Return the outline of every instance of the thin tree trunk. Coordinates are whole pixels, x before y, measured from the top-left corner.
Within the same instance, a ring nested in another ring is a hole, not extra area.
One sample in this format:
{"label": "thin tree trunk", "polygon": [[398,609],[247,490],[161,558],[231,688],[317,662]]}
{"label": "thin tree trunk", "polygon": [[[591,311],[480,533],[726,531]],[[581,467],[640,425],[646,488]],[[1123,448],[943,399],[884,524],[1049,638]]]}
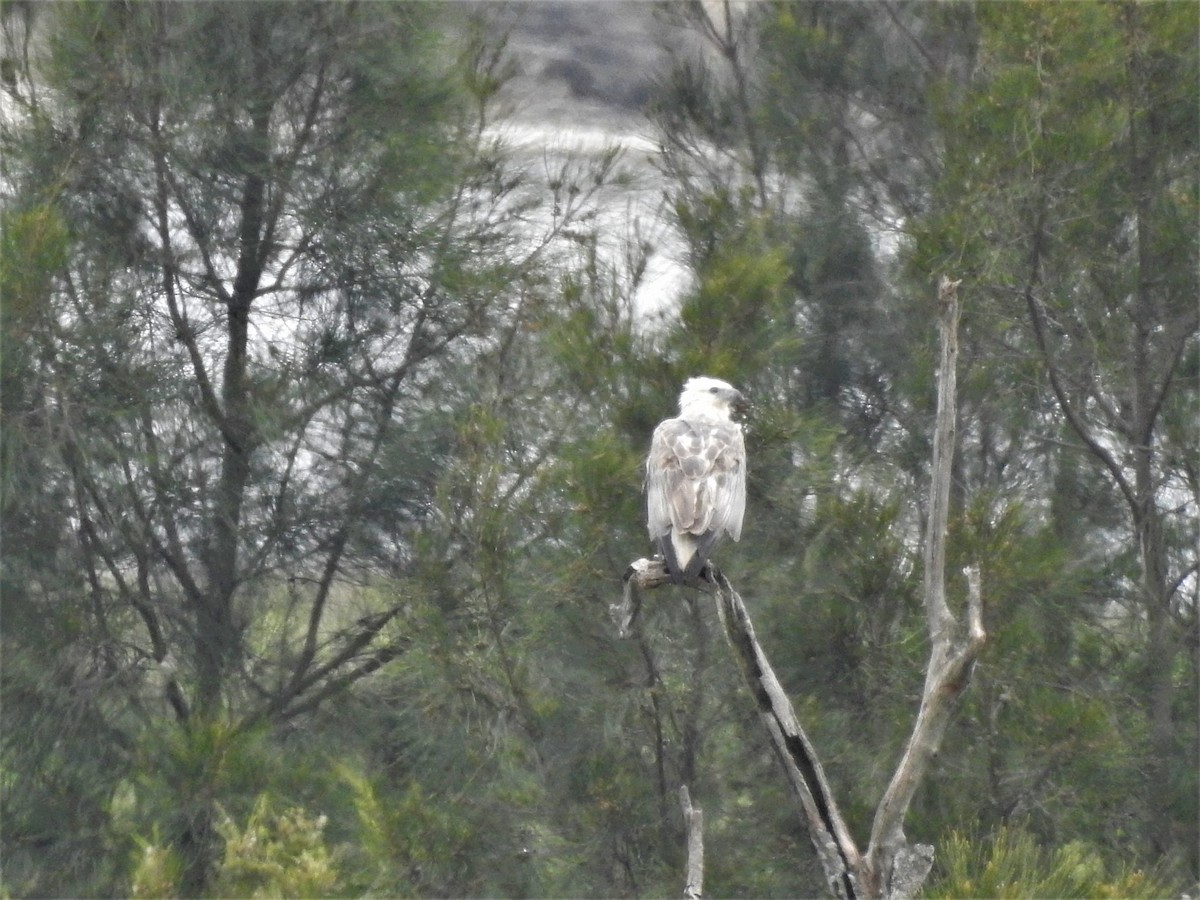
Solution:
{"label": "thin tree trunk", "polygon": [[680,802],[686,829],[687,841],[687,866],[684,893],[684,900],[700,900],[703,894],[704,849],[703,836],[703,814],[701,809],[692,805],[689,790],[686,783],[679,788]]}
{"label": "thin tree trunk", "polygon": [[890,885],[884,895],[891,895],[892,872],[899,855],[909,847],[902,826],[916,791],[942,741],[946,727],[986,637],[982,624],[982,601],[979,570],[969,570],[966,632],[963,636],[946,600],[945,562],[957,414],[956,371],[960,309],[957,294],[958,283],[943,277],[939,286],[941,360],[939,372],[928,520],[925,544],[924,603],[931,648],[920,710],[906,749],[876,811],[867,853],[867,867],[872,877]]}
{"label": "thin tree trunk", "polygon": [[1170,612],[1171,596],[1161,514],[1157,504],[1154,467],[1156,427],[1160,403],[1154,368],[1156,316],[1153,279],[1160,273],[1153,252],[1154,234],[1152,184],[1156,169],[1153,143],[1142,133],[1152,105],[1148,97],[1149,85],[1141,50],[1145,41],[1135,3],[1124,7],[1129,39],[1128,76],[1130,96],[1129,159],[1136,223],[1138,269],[1134,300],[1133,378],[1134,382],[1133,437],[1135,507],[1132,518],[1141,566],[1141,586],[1148,624],[1146,663],[1149,698],[1151,750],[1148,785],[1152,808],[1157,813],[1150,829],[1153,848],[1158,854],[1168,853],[1174,843],[1168,811],[1174,799],[1169,774],[1175,743],[1172,703],[1175,691],[1173,673],[1176,650]]}
{"label": "thin tree trunk", "polygon": [[233,597],[238,582],[242,511],[256,439],[256,432],[248,372],[249,318],[263,269],[261,245],[264,205],[264,178],[260,167],[265,165],[270,115],[262,110],[254,115],[255,149],[245,180],[241,209],[242,220],[238,269],[226,316],[227,327],[222,396],[225,423],[221,470],[213,512],[213,536],[209,561],[210,585],[199,642],[201,673],[199,684],[199,708],[212,710],[218,702],[226,668],[234,658],[240,638],[234,618]]}

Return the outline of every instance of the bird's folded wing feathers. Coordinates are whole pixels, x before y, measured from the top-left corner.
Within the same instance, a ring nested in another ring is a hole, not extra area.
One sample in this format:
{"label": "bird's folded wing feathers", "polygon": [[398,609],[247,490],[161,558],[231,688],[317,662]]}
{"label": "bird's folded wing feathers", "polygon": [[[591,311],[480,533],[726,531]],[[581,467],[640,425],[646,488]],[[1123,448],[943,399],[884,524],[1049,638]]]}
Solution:
{"label": "bird's folded wing feathers", "polygon": [[711,531],[727,531],[735,540],[740,537],[745,501],[745,452],[741,429],[735,424],[694,424],[682,419],[671,419],[663,421],[654,432],[647,469],[648,526],[652,537],[663,536],[670,528],[698,535]]}
{"label": "bird's folded wing feathers", "polygon": [[681,422],[673,419],[662,422],[656,429],[652,437],[651,448],[646,467],[648,526],[651,537],[656,538],[666,535],[673,526],[677,518],[671,498],[678,493],[679,484],[683,479],[682,470],[672,445],[677,439],[674,433]]}

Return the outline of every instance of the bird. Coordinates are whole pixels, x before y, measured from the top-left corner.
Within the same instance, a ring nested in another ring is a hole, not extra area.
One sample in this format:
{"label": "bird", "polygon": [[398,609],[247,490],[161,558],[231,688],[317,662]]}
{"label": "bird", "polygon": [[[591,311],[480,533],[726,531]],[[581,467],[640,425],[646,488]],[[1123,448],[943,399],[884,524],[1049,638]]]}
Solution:
{"label": "bird", "polygon": [[746,462],[743,429],[731,416],[744,400],[742,393],[725,381],[705,376],[688,378],[679,399],[679,416],[663,420],[654,430],[646,466],[647,523],[651,540],[657,545],[672,583],[688,584],[698,579],[719,539],[726,534],[735,541],[740,539],[745,507]]}

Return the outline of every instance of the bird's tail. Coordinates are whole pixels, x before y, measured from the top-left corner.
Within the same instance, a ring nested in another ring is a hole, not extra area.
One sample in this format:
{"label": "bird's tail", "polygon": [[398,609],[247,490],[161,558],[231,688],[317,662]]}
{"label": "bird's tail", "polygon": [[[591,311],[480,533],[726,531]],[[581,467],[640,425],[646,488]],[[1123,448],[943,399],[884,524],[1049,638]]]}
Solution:
{"label": "bird's tail", "polygon": [[703,536],[698,540],[696,536],[685,532],[677,532],[673,529],[658,539],[658,544],[672,582],[676,584],[683,584],[695,581],[706,562],[706,554],[701,552],[702,547],[711,547],[711,541],[705,541]]}

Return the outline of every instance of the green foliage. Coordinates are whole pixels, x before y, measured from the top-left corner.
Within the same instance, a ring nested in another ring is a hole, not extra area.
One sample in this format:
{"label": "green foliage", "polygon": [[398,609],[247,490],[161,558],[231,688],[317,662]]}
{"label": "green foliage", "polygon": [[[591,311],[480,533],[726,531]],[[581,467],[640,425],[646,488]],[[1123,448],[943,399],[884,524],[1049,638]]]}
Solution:
{"label": "green foliage", "polygon": [[786,287],[790,272],[783,249],[768,242],[761,227],[751,224],[743,233],[726,235],[698,272],[698,291],[684,299],[679,315],[679,327],[668,347],[679,372],[703,372],[744,385],[770,364],[788,357],[797,342]]}
{"label": "green foliage", "polygon": [[14,211],[6,215],[0,257],[0,294],[3,298],[5,321],[20,334],[28,333],[28,322],[46,312],[52,280],[58,275],[66,261],[69,248],[67,231],[59,211],[54,206],[42,204],[23,211]]}
{"label": "green foliage", "polygon": [[241,828],[229,815],[223,815],[216,826],[224,842],[224,855],[214,882],[214,896],[279,898],[326,897],[336,893],[339,876],[333,855],[326,845],[323,833],[327,820],[324,815],[313,816],[300,808],[292,807],[279,812],[274,811],[270,800],[265,795],[258,800],[246,824]]}
{"label": "green foliage", "polygon": [[167,898],[178,895],[183,868],[176,853],[159,841],[139,840],[138,847],[130,878],[129,895],[134,898]]}
{"label": "green foliage", "polygon": [[[48,668],[44,661],[55,654],[79,654],[84,647],[77,622],[72,628],[62,609],[21,610],[13,588],[5,587],[5,630],[22,627],[23,613],[41,613],[36,628],[43,629],[36,647],[18,646],[6,636],[3,655],[4,733],[0,741],[0,812],[5,862],[2,887],[16,896],[66,896],[121,892],[122,860],[110,833],[110,800],[128,766],[124,736],[112,723],[119,718],[95,690],[72,695],[62,691],[60,681],[79,676],[66,666]],[[13,551],[6,539],[6,553]]]}
{"label": "green foliage", "polygon": [[[1174,780],[1198,754],[1194,734],[1181,746],[1176,698],[1191,691],[1173,672],[1186,667],[1195,681],[1195,657],[1178,649],[1193,640],[1194,625],[1165,610],[1195,606],[1177,580],[1195,557],[1178,539],[1179,493],[1168,499],[1165,484],[1195,481],[1178,463],[1180,448],[1195,444],[1195,434],[1184,438],[1171,412],[1176,402],[1196,404],[1196,381],[1182,376],[1182,362],[1196,345],[1197,242],[1194,227],[1179,228],[1195,214],[1200,150],[1195,87],[1200,57],[1194,12],[1172,4],[1121,7],[1104,4],[1004,3],[980,7],[979,73],[966,90],[948,97],[940,119],[949,140],[930,215],[916,226],[912,264],[924,271],[945,267],[963,275],[976,305],[966,315],[972,343],[1004,346],[1008,353],[979,353],[974,378],[1013,385],[1020,404],[979,394],[981,440],[1001,422],[1013,441],[1029,441],[1048,414],[1056,418],[1055,439],[1084,446],[1085,454],[1051,450],[1040,464],[1027,454],[1031,502],[1044,495],[1052,506],[1049,529],[1065,554],[1058,564],[1070,569],[1081,558],[1105,559],[1072,595],[1033,606],[1020,597],[1023,574],[1000,557],[1011,588],[1002,587],[992,606],[1013,612],[1014,633],[1047,648],[1082,648],[1064,658],[1093,699],[1108,691],[1096,662],[1106,656],[1141,702],[1127,704],[1118,688],[1106,700],[1126,710],[1127,732],[1098,739],[1112,753],[1102,768],[1128,791],[1156,850],[1186,855],[1196,869],[1194,814],[1175,808]],[[1140,633],[1115,605],[1164,624]],[[1054,562],[1023,551],[1036,584]],[[1046,703],[1045,714],[1060,721],[1072,704]],[[1110,805],[1092,797],[1091,814],[1114,815]],[[1104,534],[1121,534],[1122,550],[1104,547]],[[1128,829],[1116,825],[1105,834],[1134,842]],[[1144,790],[1134,788],[1134,774],[1144,764]],[[1184,515],[1194,536],[1193,500]],[[1041,631],[1051,622],[1053,638],[1043,645]],[[1120,620],[1105,637],[1102,620]],[[1163,397],[1163,404],[1139,402],[1152,394]]]}
{"label": "green foliage", "polygon": [[376,870],[363,886],[372,893],[395,895],[420,895],[430,892],[439,893],[462,877],[461,862],[472,837],[470,827],[452,808],[435,803],[415,781],[402,790],[390,792],[386,800],[381,799],[375,787],[361,775],[343,767],[342,775],[351,789],[361,830],[361,852]]}
{"label": "green foliage", "polygon": [[955,832],[939,844],[931,883],[922,895],[931,898],[1014,898],[1035,897],[1086,898],[1159,898],[1178,894],[1178,888],[1158,874],[1124,865],[1113,866],[1094,848],[1083,842],[1073,842],[1051,849],[1041,846],[1032,835],[1017,828],[1001,828],[987,834],[967,834]]}
{"label": "green foliage", "polygon": [[[324,835],[326,817],[311,815],[301,808],[291,807],[278,812],[268,794],[259,796],[244,826],[221,810],[216,827],[224,843],[223,854],[215,873],[210,895],[218,897],[273,898],[329,897],[342,894],[335,854],[328,848]],[[138,839],[130,879],[130,897],[153,898],[179,896],[184,869],[175,850],[159,840]]]}
{"label": "green foliage", "polygon": [[[274,751],[262,730],[242,730],[223,720],[201,721],[197,719],[186,729],[164,729],[147,732],[137,750],[137,763],[134,776],[114,797],[113,805],[118,824],[135,833],[149,828],[178,829],[205,811],[210,799],[225,796],[242,798],[238,804],[246,804],[264,788],[273,771]],[[233,811],[239,815],[248,811],[240,806]]]}

